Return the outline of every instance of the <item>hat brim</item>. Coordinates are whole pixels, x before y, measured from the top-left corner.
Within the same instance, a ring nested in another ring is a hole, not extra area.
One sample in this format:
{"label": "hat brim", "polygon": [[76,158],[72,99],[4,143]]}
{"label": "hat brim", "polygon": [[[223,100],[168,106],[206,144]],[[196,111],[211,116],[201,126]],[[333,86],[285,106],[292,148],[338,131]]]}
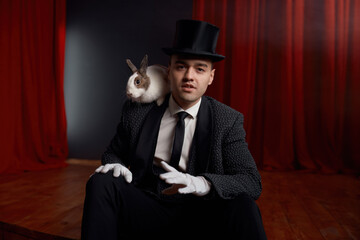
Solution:
{"label": "hat brim", "polygon": [[226,57],[225,56],[217,54],[207,52],[199,51],[195,51],[192,49],[185,49],[167,48],[162,48],[163,51],[168,55],[178,54],[189,55],[198,56],[208,58],[214,62],[217,62],[222,60]]}

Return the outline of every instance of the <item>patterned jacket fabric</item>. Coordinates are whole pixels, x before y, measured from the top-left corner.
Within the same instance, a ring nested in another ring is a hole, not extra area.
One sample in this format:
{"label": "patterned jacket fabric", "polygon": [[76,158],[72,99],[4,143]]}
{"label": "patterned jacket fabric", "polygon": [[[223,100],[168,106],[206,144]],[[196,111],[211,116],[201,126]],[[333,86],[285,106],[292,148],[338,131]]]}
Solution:
{"label": "patterned jacket fabric", "polygon": [[[195,176],[203,176],[211,183],[212,191],[207,197],[212,198],[233,199],[241,194],[246,193],[254,199],[258,199],[262,191],[261,178],[254,160],[248,148],[245,138],[245,131],[243,127],[244,118],[242,114],[226,105],[219,102],[211,97],[203,96],[199,112],[205,110],[209,113],[200,120],[198,116],[194,139],[199,128],[200,130],[204,123],[210,124],[210,129],[201,130],[208,135],[205,138],[198,141],[193,140],[189,156],[189,160],[187,170],[188,173]],[[137,159],[136,152],[149,146],[137,146],[141,135],[147,115],[157,107],[155,103],[141,104],[135,102],[127,101],[124,105],[120,122],[118,125],[116,134],[102,156],[102,164],[111,163],[120,163],[126,166],[130,167],[130,171],[135,170],[131,167]],[[153,150],[150,152],[154,153],[156,146],[150,146]],[[153,131],[158,131],[157,126],[153,126]],[[209,145],[203,146],[207,140]],[[149,162],[153,157],[153,155],[149,157]],[[200,168],[199,162],[203,162]]]}

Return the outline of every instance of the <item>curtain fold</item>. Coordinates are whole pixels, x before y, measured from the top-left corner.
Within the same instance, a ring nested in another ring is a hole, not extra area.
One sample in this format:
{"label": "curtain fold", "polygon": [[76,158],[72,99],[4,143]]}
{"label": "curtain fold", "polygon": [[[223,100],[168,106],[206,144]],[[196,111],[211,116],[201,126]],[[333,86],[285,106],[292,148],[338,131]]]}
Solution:
{"label": "curtain fold", "polygon": [[356,150],[360,143],[360,81],[359,62],[360,52],[359,48],[360,36],[360,1],[346,0],[314,1],[310,0],[287,0],[281,1],[259,0],[246,0],[242,1],[230,0],[219,1],[215,0],[193,0],[193,18],[210,22],[220,27],[220,33],[217,52],[226,56],[225,60],[215,65],[216,71],[215,80],[206,93],[245,114],[245,128],[247,132],[247,141],[259,168],[271,170],[292,170],[317,171],[326,173],[341,172],[360,172],[360,155]]}
{"label": "curtain fold", "polygon": [[0,0],[0,73],[0,127],[1,131],[0,140],[0,173],[12,173],[61,167],[66,166],[65,160],[68,152],[67,145],[65,107],[63,89],[66,4],[66,0],[41,0],[37,1],[15,0]]}

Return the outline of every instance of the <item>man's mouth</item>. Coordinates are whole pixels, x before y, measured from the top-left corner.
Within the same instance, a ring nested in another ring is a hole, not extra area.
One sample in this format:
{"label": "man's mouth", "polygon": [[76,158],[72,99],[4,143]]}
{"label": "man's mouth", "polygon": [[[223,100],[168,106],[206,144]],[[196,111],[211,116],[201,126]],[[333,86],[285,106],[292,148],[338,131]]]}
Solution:
{"label": "man's mouth", "polygon": [[181,87],[186,90],[189,90],[194,89],[196,88],[192,85],[188,83],[184,84],[181,86]]}

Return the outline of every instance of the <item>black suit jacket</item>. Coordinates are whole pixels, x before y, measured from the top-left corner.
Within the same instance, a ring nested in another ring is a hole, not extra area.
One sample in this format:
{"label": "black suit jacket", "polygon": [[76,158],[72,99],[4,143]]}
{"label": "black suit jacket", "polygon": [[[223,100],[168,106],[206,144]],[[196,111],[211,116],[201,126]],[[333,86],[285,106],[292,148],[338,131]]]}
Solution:
{"label": "black suit jacket", "polygon": [[[262,189],[261,184],[261,178],[247,144],[245,140],[245,131],[243,127],[243,123],[244,119],[241,113],[207,96],[203,96],[198,115],[197,123],[192,144],[190,151],[187,172],[194,176],[203,176],[211,183],[212,187],[211,197],[219,197],[225,199],[231,199],[241,194],[245,193],[256,199],[259,197]],[[120,163],[128,167],[133,174],[133,184],[140,186],[144,186],[154,177],[153,170],[153,161],[161,119],[168,105],[168,97],[160,107],[154,103],[144,104],[128,101],[124,104],[121,120],[117,128],[117,132],[107,149],[102,156],[102,164],[111,163]]]}

